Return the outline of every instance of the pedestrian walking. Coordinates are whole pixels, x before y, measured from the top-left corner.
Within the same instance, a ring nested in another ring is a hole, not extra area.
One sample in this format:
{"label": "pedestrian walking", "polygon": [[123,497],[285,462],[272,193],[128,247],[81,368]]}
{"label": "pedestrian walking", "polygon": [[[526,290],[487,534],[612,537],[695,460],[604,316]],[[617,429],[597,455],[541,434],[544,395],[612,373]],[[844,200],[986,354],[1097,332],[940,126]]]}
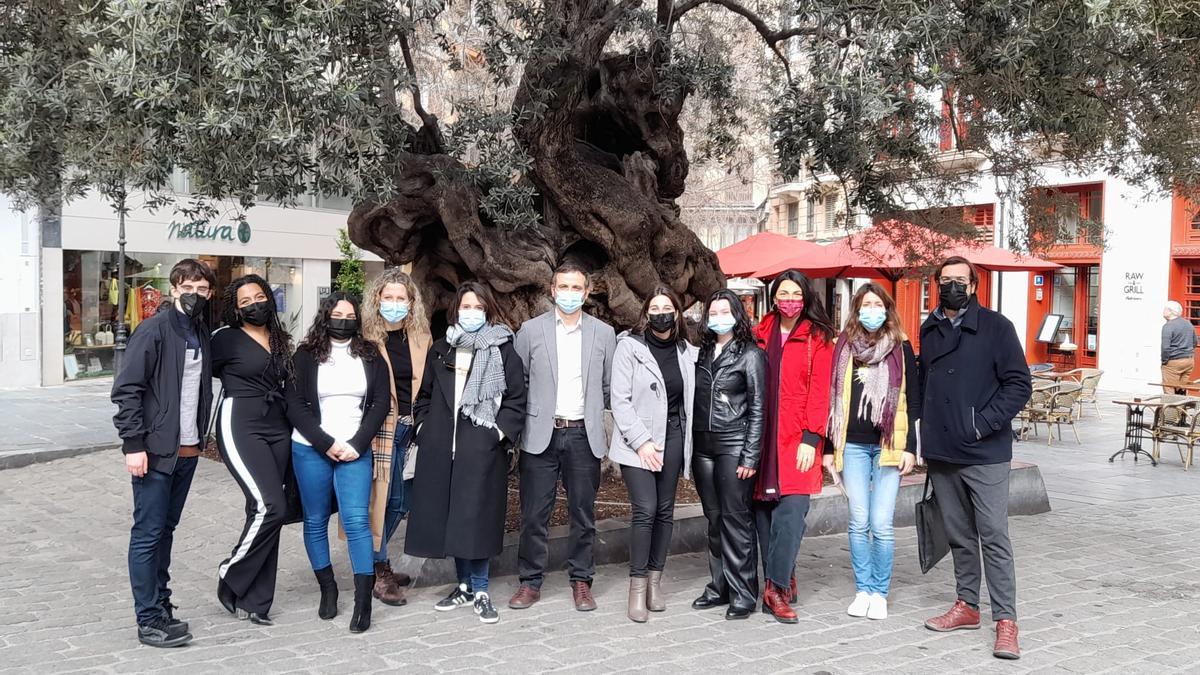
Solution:
{"label": "pedestrian walking", "polygon": [[519,460],[521,517],[521,530],[518,559],[520,586],[509,602],[510,609],[527,609],[539,600],[549,553],[548,532],[560,478],[567,496],[567,510],[570,516],[567,569],[576,610],[588,612],[597,608],[591,590],[594,575],[595,501],[601,478],[601,460],[607,452],[603,410],[608,409],[611,366],[617,338],[612,327],[583,310],[592,285],[585,269],[569,261],[554,270],[550,291],[556,307],[524,323],[515,335],[515,348],[522,361],[529,390],[525,429]]}
{"label": "pedestrian walking", "polygon": [[133,499],[133,518],[128,551],[128,566],[140,643],[155,647],[179,647],[193,639],[186,622],[174,618],[169,584],[173,537],[190,490],[212,404],[212,360],[210,335],[205,320],[208,300],[216,281],[208,265],[192,258],[179,261],[169,273],[171,304],[138,325],[131,335],[125,351],[124,366],[115,376],[110,400],[118,407],[113,421],[121,439],[126,469],[131,476]]}
{"label": "pedestrian walking", "polygon": [[692,472],[708,526],[708,543],[710,582],[691,606],[699,610],[728,605],[726,619],[746,619],[754,612],[758,601],[758,577],[752,497],[763,438],[763,421],[767,374],[766,355],[755,343],[748,315],[737,295],[724,288],[709,297],[703,315],[707,319],[696,364]]}
{"label": "pedestrian walking", "polygon": [[1189,391],[1185,388],[1190,382],[1195,365],[1195,351],[1200,342],[1193,323],[1182,316],[1182,305],[1175,301],[1167,301],[1163,311],[1163,318],[1165,322],[1162,328],[1161,347],[1161,371],[1164,393],[1186,395]]}
{"label": "pedestrian walking", "polygon": [[374,568],[376,579],[373,596],[385,604],[398,607],[406,604],[405,590],[412,582],[410,575],[395,572],[391,566],[388,545],[408,511],[408,497],[413,482],[404,478],[408,447],[412,439],[414,401],[421,385],[425,361],[431,343],[428,318],[419,288],[410,276],[397,267],[390,267],[370,282],[365,293],[362,325],[364,337],[376,345],[392,376],[392,408],[373,444],[374,475],[370,506],[370,522],[375,545]]}
{"label": "pedestrian walking", "polygon": [[479,282],[467,282],[460,286],[448,317],[452,327],[430,349],[415,407],[417,461],[405,545],[406,554],[427,558],[454,557],[458,584],[435,608],[443,612],[470,605],[483,623],[497,623],[500,617],[490,598],[489,559],[502,552],[507,498],[508,455],[523,432],[526,416],[526,389],[524,367],[513,346],[513,331],[503,322],[491,293]]}
{"label": "pedestrian walking", "polygon": [[220,456],[246,498],[246,521],[230,556],[218,566],[218,600],[226,610],[259,625],[272,625],[269,613],[273,604],[278,563],[279,541],[287,510],[284,486],[291,464],[291,427],[284,403],[284,385],[291,377],[292,339],[279,320],[274,295],[268,283],[259,275],[247,275],[234,280],[226,287],[223,297],[223,327],[212,336],[213,374],[221,380],[223,397],[217,414],[217,443]]}
{"label": "pedestrian walking", "polygon": [[794,269],[777,276],[770,291],[775,306],[755,328],[756,343],[767,352],[767,380],[763,447],[754,497],[756,526],[766,579],[762,609],[781,623],[797,623],[798,617],[790,605],[796,601],[795,561],[803,539],[811,496],[822,491],[822,463],[820,458],[829,410],[833,328],[824,307],[809,278]]}
{"label": "pedestrian walking", "polygon": [[611,381],[611,403],[615,427],[608,457],[620,466],[629,494],[632,513],[629,537],[630,579],[627,613],[632,622],[647,622],[649,612],[666,611],[661,582],[673,529],[677,485],[681,473],[689,476],[692,447],[692,417],[695,388],[696,348],[686,341],[686,329],[678,296],[668,287],[655,288],[643,304],[639,326],[620,336],[614,353]]}
{"label": "pedestrian walking", "polygon": [[857,593],[847,612],[850,616],[886,620],[895,546],[893,520],[901,478],[912,471],[916,463],[916,431],[921,409],[921,384],[913,349],[904,332],[894,301],[881,285],[871,281],[860,288],[852,298],[848,320],[834,346],[827,452],[822,462],[835,478],[840,475],[849,503],[848,536]]}
{"label": "pedestrian walking", "polygon": [[330,620],[337,615],[338,590],[332,567],[328,539],[328,525],[335,497],[342,526],[346,535],[354,582],[354,606],[349,628],[354,634],[368,630],[371,623],[372,595],[375,583],[373,542],[368,515],[373,472],[372,443],[390,411],[391,375],[377,345],[361,336],[359,302],[355,296],[336,291],[322,301],[311,326],[294,357],[294,380],[288,388],[287,413],[295,429],[292,438],[292,457],[304,513],[304,546],[321,590],[318,616]]}
{"label": "pedestrian walking", "polygon": [[922,405],[921,446],[954,560],[957,600],[949,611],[924,623],[929,630],[944,631],[980,628],[979,600],[981,551],[996,629],[994,655],[1000,659],[1019,659],[1014,552],[1008,533],[1009,476],[1012,453],[1011,421],[1029,400],[1032,391],[1030,374],[1022,347],[1010,320],[981,306],[975,296],[979,273],[968,260],[955,256],[945,259],[938,268],[939,305],[922,325],[920,337],[924,400]]}

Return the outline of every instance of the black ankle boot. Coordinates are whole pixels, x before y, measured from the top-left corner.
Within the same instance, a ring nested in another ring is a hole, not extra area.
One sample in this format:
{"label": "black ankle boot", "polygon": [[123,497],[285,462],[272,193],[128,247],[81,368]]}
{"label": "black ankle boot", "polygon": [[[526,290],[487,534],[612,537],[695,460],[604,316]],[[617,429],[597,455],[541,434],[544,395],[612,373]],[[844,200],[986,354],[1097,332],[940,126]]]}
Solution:
{"label": "black ankle boot", "polygon": [[320,619],[329,620],[337,616],[338,588],[331,566],[314,572],[321,591],[321,596],[318,613]]}
{"label": "black ankle boot", "polygon": [[370,628],[373,596],[372,594],[375,582],[375,574],[361,575],[356,574],[354,578],[355,594],[353,614],[350,623],[350,632],[355,633],[364,632]]}

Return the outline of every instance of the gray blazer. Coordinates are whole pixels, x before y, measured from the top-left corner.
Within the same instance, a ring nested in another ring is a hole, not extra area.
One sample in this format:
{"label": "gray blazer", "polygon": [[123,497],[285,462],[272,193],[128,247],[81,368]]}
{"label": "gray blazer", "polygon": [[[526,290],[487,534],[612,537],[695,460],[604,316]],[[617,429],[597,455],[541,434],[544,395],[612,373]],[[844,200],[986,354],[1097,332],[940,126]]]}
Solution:
{"label": "gray blazer", "polygon": [[[552,436],[557,396],[558,364],[556,345],[556,310],[551,310],[525,322],[516,334],[514,347],[524,363],[528,396],[526,423],[521,447],[524,451],[533,454],[542,454],[549,445]],[[615,330],[604,322],[584,313],[581,318],[583,352],[581,361],[584,389],[585,424],[590,447],[597,458],[605,456],[607,446],[604,424],[604,410],[608,407],[610,374],[616,342]]]}
{"label": "gray blazer", "polygon": [[[641,337],[624,332],[618,341],[613,363],[611,405],[614,421],[614,431],[610,445],[609,458],[615,463],[635,467],[643,467],[636,450],[645,442],[652,441],[659,447],[665,447],[668,410],[664,380],[657,362]],[[684,385],[684,412],[682,422],[684,429],[684,477],[691,478],[692,423],[695,383],[695,365],[698,354],[697,348],[685,341],[680,348],[679,365]]]}

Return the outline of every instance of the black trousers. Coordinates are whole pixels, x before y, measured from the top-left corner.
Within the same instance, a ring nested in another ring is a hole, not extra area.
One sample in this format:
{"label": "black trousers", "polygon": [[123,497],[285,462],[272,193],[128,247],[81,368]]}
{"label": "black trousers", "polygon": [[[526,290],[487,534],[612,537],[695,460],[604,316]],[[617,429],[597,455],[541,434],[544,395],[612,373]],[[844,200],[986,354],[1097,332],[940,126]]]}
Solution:
{"label": "black trousers", "polygon": [[178,458],[171,474],[151,469],[142,477],[132,477],[133,504],[133,518],[128,553],[128,568],[134,599],[137,624],[144,625],[164,615],[164,606],[171,597],[169,568],[172,554],[173,534],[180,521],[199,458]]}
{"label": "black trousers", "polygon": [[677,417],[668,421],[662,469],[656,473],[642,468],[622,465],[622,474],[627,486],[632,509],[632,515],[629,539],[631,577],[645,577],[649,571],[663,571],[669,550],[674,521],[674,511],[677,485],[683,466],[684,432]]}
{"label": "black trousers", "polygon": [[236,607],[249,612],[268,613],[273,603],[278,563],[279,538],[286,512],[286,502],[283,486],[291,456],[291,430],[280,404],[270,405],[265,412],[261,399],[226,398],[218,412],[218,448],[225,464],[244,493],[246,500],[244,528],[230,556],[218,568],[219,577],[237,596]]}
{"label": "black trousers", "polygon": [[795,563],[806,529],[806,517],[810,504],[810,495],[788,495],[775,502],[754,502],[754,512],[765,577],[777,587],[787,589],[794,571]]}
{"label": "black trousers", "polygon": [[566,493],[570,522],[567,565],[570,582],[583,581],[590,585],[595,573],[593,546],[595,535],[595,503],[601,476],[601,461],[593,454],[584,426],[554,430],[548,447],[540,454],[522,453],[519,460],[521,520],[518,569],[521,584],[540,589],[548,561],[548,528],[555,503],[557,484],[561,478]]}
{"label": "black trousers", "polygon": [[751,609],[757,604],[758,588],[756,534],[751,503],[755,479],[738,479],[736,474],[741,453],[728,452],[730,444],[716,434],[696,431],[694,435],[694,452],[692,462],[692,472],[705,516],[708,522],[708,540],[710,580],[703,593],[710,599],[728,600],[733,607]]}

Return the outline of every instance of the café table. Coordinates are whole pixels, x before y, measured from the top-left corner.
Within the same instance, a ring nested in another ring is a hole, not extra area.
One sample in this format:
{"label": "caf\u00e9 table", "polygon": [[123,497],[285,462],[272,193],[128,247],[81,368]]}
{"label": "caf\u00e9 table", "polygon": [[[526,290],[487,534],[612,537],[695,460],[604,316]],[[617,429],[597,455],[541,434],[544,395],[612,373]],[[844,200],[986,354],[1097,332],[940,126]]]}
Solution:
{"label": "caf\u00e9 table", "polygon": [[1138,455],[1145,455],[1151,462],[1153,467],[1158,465],[1152,454],[1143,448],[1143,441],[1148,441],[1148,428],[1145,423],[1145,414],[1148,409],[1156,410],[1167,404],[1156,396],[1144,399],[1135,397],[1131,400],[1113,400],[1112,402],[1126,407],[1125,447],[1110,456],[1109,461],[1114,462],[1115,458],[1129,452],[1133,453],[1134,462],[1138,462]]}

